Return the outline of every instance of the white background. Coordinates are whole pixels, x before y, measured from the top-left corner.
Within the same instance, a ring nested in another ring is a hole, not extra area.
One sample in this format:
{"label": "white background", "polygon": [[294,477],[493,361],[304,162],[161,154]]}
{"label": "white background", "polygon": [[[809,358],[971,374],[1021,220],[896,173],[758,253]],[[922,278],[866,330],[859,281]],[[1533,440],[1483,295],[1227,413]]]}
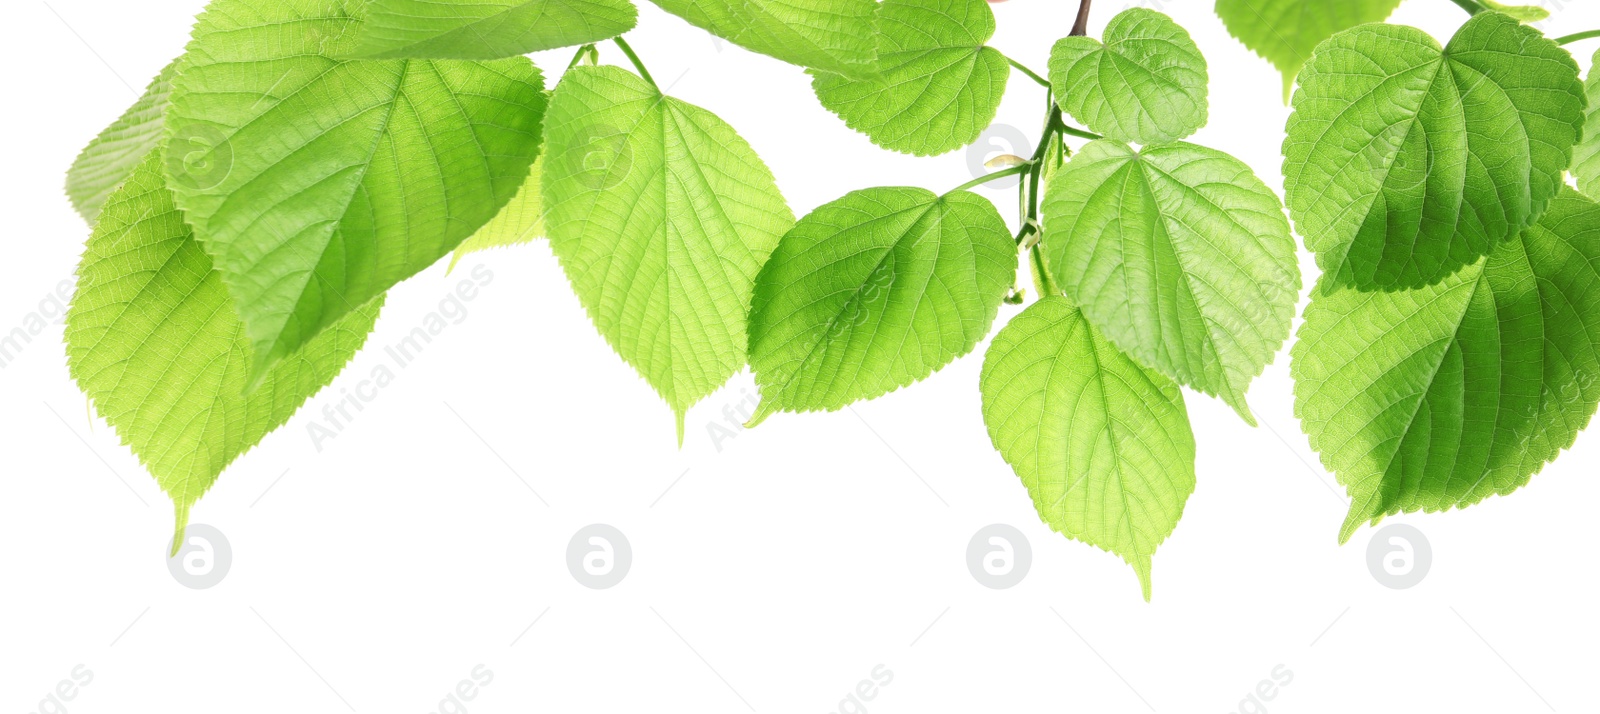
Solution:
{"label": "white background", "polygon": [[[464,709],[474,712],[832,712],[881,663],[894,679],[849,712],[1596,712],[1595,504],[1600,501],[1600,431],[1593,430],[1520,492],[1460,512],[1400,517],[1425,532],[1435,555],[1427,579],[1408,591],[1381,587],[1365,565],[1372,528],[1337,546],[1345,503],[1293,419],[1286,346],[1249,394],[1262,426],[1251,430],[1216,399],[1187,396],[1198,448],[1198,486],[1176,531],[1155,557],[1153,603],[1142,602],[1133,572],[1116,557],[1049,532],[984,432],[976,387],[983,346],[921,384],[832,415],[781,415],[717,445],[707,430],[754,390],[745,373],[689,413],[686,445],[675,448],[670,411],[592,329],[546,244],[471,256],[449,277],[442,262],[393,290],[375,335],[336,383],[227,471],[194,511],[194,521],[219,527],[233,545],[232,571],[216,588],[192,591],[174,582],[163,560],[172,518],[166,498],[68,378],[56,323],[0,371],[0,578],[0,712],[32,712],[81,663],[94,677],[65,707],[70,712],[431,712],[480,663],[495,676]],[[73,272],[87,232],[59,189],[69,161],[182,47],[201,1],[19,0],[8,9],[0,198],[9,229],[0,274],[0,331],[10,332]],[[663,87],[726,118],[767,161],[797,215],[859,187],[906,184],[943,191],[972,177],[967,152],[920,159],[879,150],[816,104],[803,71],[720,42],[645,3],[631,40]],[[1277,72],[1228,36],[1207,0],[1170,0],[1163,8],[1191,31],[1211,64],[1211,123],[1194,140],[1235,154],[1278,188],[1284,107]],[[997,6],[996,47],[1042,73],[1051,43],[1068,32],[1076,2],[1014,0]],[[587,523],[613,524],[631,540],[634,565],[618,587],[582,588],[564,564],[568,538]],[[964,564],[968,539],[990,523],[1014,524],[1032,543],[1031,572],[1009,591],[980,587]],[[386,353],[481,263],[494,274],[462,319],[402,369]],[[333,439],[314,446],[307,426],[383,364],[398,376]],[[1041,118],[1043,90],[1015,74],[999,120],[1034,136]],[[1447,0],[1409,0],[1394,18],[1447,38],[1466,16]],[[1552,35],[1600,27],[1600,7],[1550,0]],[[1244,699],[1281,664],[1294,676],[1269,702]],[[1123,2],[1101,0],[1091,27],[1096,35]],[[548,73],[561,70],[571,51],[536,56]],[[1015,194],[984,188],[1010,217]]]}

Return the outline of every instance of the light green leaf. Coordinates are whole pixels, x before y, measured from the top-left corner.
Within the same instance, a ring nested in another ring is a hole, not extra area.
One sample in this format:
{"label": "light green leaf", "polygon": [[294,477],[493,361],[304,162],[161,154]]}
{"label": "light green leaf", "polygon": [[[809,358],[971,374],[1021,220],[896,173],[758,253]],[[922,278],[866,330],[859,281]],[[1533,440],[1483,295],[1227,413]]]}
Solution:
{"label": "light green leaf", "polygon": [[276,364],[250,393],[251,348],[222,281],[174,203],[163,174],[161,153],[152,151],[106,204],[78,269],[79,285],[65,321],[69,372],[105,418],[175,502],[178,544],[191,507],[213,484],[226,466],[287,420],[305,400],[332,381],[368,337],[382,301],[381,295],[349,314],[293,354]]}
{"label": "light green leaf", "polygon": [[827,72],[813,71],[813,88],[823,106],[841,117],[850,128],[866,134],[877,146],[920,156],[938,155],[972,143],[994,121],[1011,69],[1001,52],[984,46],[995,30],[994,15],[984,0],[883,0],[876,13],[878,70],[871,78],[855,79]]}
{"label": "light green leaf", "polygon": [[68,171],[66,189],[69,199],[79,214],[93,227],[104,202],[127,178],[138,164],[158,145],[163,133],[162,114],[166,108],[176,63],[164,67],[133,105],[83,149]]}
{"label": "light green leaf", "polygon": [[1232,35],[1278,68],[1284,75],[1284,98],[1288,98],[1296,76],[1320,43],[1338,33],[1363,24],[1384,21],[1402,0],[1217,0],[1215,9]]}
{"label": "light green leaf", "polygon": [[1324,463],[1348,489],[1353,502],[1339,537],[1342,543],[1361,525],[1396,513],[1464,507],[1516,489],[1573,442],[1600,400],[1600,206],[1566,188],[1534,227],[1496,249],[1490,256],[1434,285],[1412,291],[1368,292],[1345,290],[1313,297],[1292,353],[1297,415]]}
{"label": "light green leaf", "polygon": [[511,201],[507,203],[495,217],[457,247],[452,257],[449,269],[453,270],[456,264],[466,255],[493,248],[506,247],[528,243],[545,236],[543,210],[542,173],[543,155],[532,164],[528,177]]}
{"label": "light green leaf", "polygon": [[743,367],[748,343],[746,320],[756,274],[794,220],[768,168],[737,133],[713,114],[661,93],[637,76],[615,67],[574,67],[558,84],[547,121],[548,147],[543,178],[546,227],[553,250],[592,320],[614,349],[650,383],[675,412],[681,444],[684,412]]}
{"label": "light green leaf", "polygon": [[1137,361],[1181,383],[1222,398],[1249,424],[1255,423],[1244,397],[1249,383],[1268,364],[1289,333],[1300,285],[1296,248],[1277,196],[1240,161],[1222,152],[1182,142],[1135,151],[1121,142],[1102,140],[1089,143],[1053,178],[1043,198],[1044,244],[1059,285],[1106,337]]}
{"label": "light green leaf", "polygon": [[1332,275],[1325,287],[1354,286],[1363,290],[1413,288],[1435,283],[1480,258],[1533,223],[1560,186],[1580,130],[1584,101],[1577,65],[1565,49],[1506,16],[1486,11],[1471,18],[1443,50],[1424,31],[1402,26],[1368,25],[1340,34],[1322,45],[1302,76],[1284,146],[1286,199],[1299,231],[1325,273]]}
{"label": "light green leaf", "polygon": [[1520,22],[1531,23],[1543,21],[1550,17],[1550,12],[1545,7],[1518,5],[1507,5],[1491,0],[1479,0],[1486,6],[1492,10],[1505,14]]}
{"label": "light green leaf", "polygon": [[852,192],[809,213],[786,234],[757,279],[750,319],[750,362],[762,399],[752,424],[777,411],[837,410],[857,400],[874,398],[924,378],[973,348],[988,332],[1017,274],[1017,247],[993,204],[968,190],[940,196],[921,188],[879,187]]}
{"label": "light green leaf", "polygon": [[1581,139],[1574,149],[1574,157],[1571,170],[1577,181],[1579,189],[1592,197],[1600,196],[1600,71],[1596,71],[1595,67],[1600,67],[1600,50],[1595,55],[1595,63],[1592,67],[1584,85],[1587,105]]}
{"label": "light green leaf", "polygon": [[1113,139],[1144,144],[1166,143],[1187,137],[1206,124],[1207,116],[1207,67],[1205,59],[1187,32],[1165,14],[1143,8],[1131,8],[1114,17],[1104,33],[1104,42],[1088,37],[1074,36],[1061,39],[1054,45],[1049,62],[1050,82],[1060,108],[1095,131]]}
{"label": "light green leaf", "polygon": [[874,57],[873,18],[876,0],[652,0],[656,5],[715,35],[755,52],[768,55],[792,64],[855,76],[869,71]]}
{"label": "light green leaf", "polygon": [[1041,518],[1057,532],[1121,556],[1135,569],[1146,601],[1151,595],[1151,556],[1174,529],[1195,486],[1195,443],[1179,388],[1164,377],[1135,363],[1106,340],[1065,297],[1053,296],[1038,301],[1009,322],[997,335],[987,351],[980,380],[984,419],[993,444],[1021,478]]}
{"label": "light green leaf", "polygon": [[615,37],[635,27],[638,10],[627,0],[370,0],[354,57],[373,59],[417,58],[486,60],[512,57],[542,50],[593,43]]}
{"label": "light green leaf", "polygon": [[540,146],[540,122],[546,102],[540,74],[525,57],[494,61],[438,60],[341,61],[354,47],[359,19],[346,13],[344,4],[322,0],[214,0],[198,21],[187,55],[181,60],[167,116],[169,182],[197,237],[222,274],[254,346],[254,371],[257,375],[372,298],[440,259],[492,218],[520,187]]}

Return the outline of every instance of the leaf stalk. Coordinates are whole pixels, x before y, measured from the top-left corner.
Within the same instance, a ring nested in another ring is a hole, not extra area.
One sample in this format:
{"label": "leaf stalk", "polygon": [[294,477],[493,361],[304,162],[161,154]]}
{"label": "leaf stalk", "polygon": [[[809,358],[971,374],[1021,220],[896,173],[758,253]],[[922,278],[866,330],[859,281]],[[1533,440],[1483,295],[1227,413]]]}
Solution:
{"label": "leaf stalk", "polygon": [[1031,171],[1035,161],[1028,162],[990,173],[963,184],[951,190],[951,192],[965,190],[1008,176],[1020,174]]}
{"label": "leaf stalk", "polygon": [[1553,40],[1559,45],[1565,45],[1587,39],[1600,37],[1600,30],[1591,30],[1588,31],[1576,33],[1560,37]]}
{"label": "leaf stalk", "polygon": [[1061,291],[1050,272],[1044,258],[1042,250],[1042,243],[1036,243],[1030,250],[1030,258],[1033,262],[1037,285],[1035,286],[1042,298],[1060,295]]}
{"label": "leaf stalk", "polygon": [[1059,129],[1063,133],[1088,140],[1099,140],[1104,138],[1103,136],[1095,133],[1062,124]]}
{"label": "leaf stalk", "polygon": [[613,38],[614,43],[623,51],[643,79],[655,89],[659,92],[659,87],[632,48],[621,36]]}
{"label": "leaf stalk", "polygon": [[1007,57],[1007,61],[1012,67],[1021,72],[1043,87],[1049,88],[1050,84],[1047,80],[1035,72],[1013,59]]}

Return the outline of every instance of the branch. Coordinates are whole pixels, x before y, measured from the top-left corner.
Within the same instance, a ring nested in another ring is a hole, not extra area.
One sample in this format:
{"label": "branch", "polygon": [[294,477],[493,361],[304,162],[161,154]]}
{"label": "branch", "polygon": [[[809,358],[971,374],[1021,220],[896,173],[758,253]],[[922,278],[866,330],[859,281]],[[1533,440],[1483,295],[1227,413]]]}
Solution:
{"label": "branch", "polygon": [[1471,15],[1475,15],[1481,12],[1488,10],[1488,8],[1477,0],[1451,0]]}
{"label": "branch", "polygon": [[[1080,0],[1080,4],[1076,21],[1070,33],[1071,36],[1086,36],[1087,32],[1092,0]],[[1458,2],[1471,0],[1456,0]]]}

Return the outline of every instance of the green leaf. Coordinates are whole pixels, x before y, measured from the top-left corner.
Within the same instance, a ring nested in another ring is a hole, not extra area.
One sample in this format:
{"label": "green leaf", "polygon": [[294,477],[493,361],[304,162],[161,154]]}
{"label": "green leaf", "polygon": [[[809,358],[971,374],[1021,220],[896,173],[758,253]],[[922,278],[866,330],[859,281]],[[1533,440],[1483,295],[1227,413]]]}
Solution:
{"label": "green leaf", "polygon": [[543,176],[546,229],[553,249],[591,319],[613,348],[651,384],[675,412],[681,444],[684,412],[743,367],[748,343],[746,319],[756,275],[794,219],[765,164],[733,129],[706,110],[665,95],[637,76],[614,66],[569,69],[556,89],[547,120],[548,147]]}
{"label": "green leaf", "polygon": [[99,411],[175,502],[178,544],[192,505],[213,485],[222,469],[291,417],[303,402],[332,381],[368,337],[382,301],[381,295],[354,311],[272,368],[257,388],[247,394],[252,360],[250,345],[221,278],[176,207],[163,175],[161,152],[151,152],[106,204],[78,269],[79,283],[65,322],[70,373]]}
{"label": "green leaf", "polygon": [[874,57],[873,25],[872,20],[877,0],[651,0],[658,6],[717,36],[755,52],[768,55],[789,63],[853,76],[868,72]]}
{"label": "green leaf", "polygon": [[69,199],[79,214],[93,227],[105,201],[159,143],[164,129],[162,115],[166,108],[177,61],[164,67],[133,105],[83,149],[68,171],[66,189]]}
{"label": "green leaf", "polygon": [[1594,67],[1600,67],[1600,50],[1594,55],[1596,63],[1592,67],[1584,85],[1587,105],[1581,139],[1575,147],[1571,170],[1577,181],[1579,189],[1592,197],[1600,196],[1600,71],[1596,71]]}
{"label": "green leaf", "polygon": [[1095,131],[1113,139],[1144,144],[1168,143],[1191,135],[1207,122],[1207,66],[1204,57],[1187,32],[1167,15],[1144,8],[1131,8],[1114,17],[1105,31],[1104,41],[1078,36],[1063,38],[1054,45],[1049,62],[1050,83],[1060,108]]}
{"label": "green leaf", "polygon": [[852,192],[807,214],[785,235],[757,279],[750,319],[750,363],[762,397],[753,425],[776,411],[836,410],[858,400],[876,397],[924,378],[975,347],[988,331],[1017,274],[1017,248],[994,204],[968,191],[957,191],[941,196],[921,188],[879,187]]}
{"label": "green leaf", "polygon": [[994,120],[1010,73],[1009,61],[997,50],[984,46],[996,29],[993,14],[984,0],[883,0],[876,13],[878,69],[871,78],[855,79],[827,72],[813,71],[813,88],[823,106],[842,118],[850,128],[865,134],[876,144],[887,149],[921,156],[938,155],[972,143]]}
{"label": "green leaf", "polygon": [[485,250],[529,243],[545,236],[542,187],[542,166],[544,159],[541,155],[532,165],[528,177],[511,201],[507,203],[495,217],[457,247],[452,257],[449,269],[453,269],[460,260],[467,255]]}
{"label": "green leaf", "polygon": [[1544,21],[1550,17],[1550,12],[1546,8],[1537,6],[1519,6],[1502,4],[1493,0],[1479,0],[1486,6],[1492,10],[1505,14],[1520,22],[1529,23]]}
{"label": "green leaf", "polygon": [[494,61],[436,60],[341,61],[354,48],[359,20],[328,0],[214,0],[198,21],[187,55],[181,60],[167,116],[168,176],[177,200],[227,285],[254,346],[253,371],[259,374],[361,305],[443,257],[495,215],[520,187],[540,146],[540,122],[546,102],[540,73],[525,57]]}
{"label": "green leaf", "polygon": [[980,379],[984,419],[993,444],[1021,478],[1041,518],[1057,532],[1121,556],[1135,569],[1146,601],[1151,595],[1151,554],[1172,533],[1195,486],[1195,443],[1179,388],[1160,374],[1142,367],[1115,348],[1066,298],[1051,296],[1038,301],[1009,322],[995,338],[986,355]]}
{"label": "green leaf", "polygon": [[1368,25],[1338,35],[1321,46],[1303,75],[1284,143],[1286,200],[1298,229],[1323,271],[1333,276],[1325,287],[1354,286],[1362,290],[1414,288],[1441,281],[1531,225],[1558,190],[1580,130],[1584,101],[1576,63],[1562,47],[1504,15],[1488,12],[1473,16],[1443,50],[1424,31],[1402,26]]}
{"label": "green leaf", "polygon": [[635,27],[638,12],[628,0],[371,0],[366,9],[367,15],[354,56],[369,59],[415,58],[485,60],[513,57],[537,51],[593,43],[617,36]]}
{"label": "green leaf", "polygon": [[1289,333],[1300,285],[1296,248],[1278,198],[1245,164],[1222,152],[1184,142],[1135,150],[1119,142],[1103,140],[1089,143],[1056,174],[1046,191],[1043,207],[1044,239],[1051,267],[1064,291],[1107,338],[1136,360],[1181,383],[1226,400],[1248,424],[1255,424],[1244,396],[1250,382],[1268,364]]}
{"label": "green leaf", "polygon": [[1342,31],[1364,24],[1384,21],[1402,0],[1217,0],[1215,10],[1233,36],[1278,68],[1284,74],[1284,96],[1287,101],[1297,75],[1323,41]]}
{"label": "green leaf", "polygon": [[1434,285],[1409,292],[1340,291],[1313,297],[1292,353],[1297,415],[1324,463],[1347,488],[1353,501],[1339,538],[1346,541],[1359,525],[1396,513],[1464,507],[1516,489],[1573,442],[1600,400],[1600,206],[1566,188],[1536,225],[1486,258]]}

